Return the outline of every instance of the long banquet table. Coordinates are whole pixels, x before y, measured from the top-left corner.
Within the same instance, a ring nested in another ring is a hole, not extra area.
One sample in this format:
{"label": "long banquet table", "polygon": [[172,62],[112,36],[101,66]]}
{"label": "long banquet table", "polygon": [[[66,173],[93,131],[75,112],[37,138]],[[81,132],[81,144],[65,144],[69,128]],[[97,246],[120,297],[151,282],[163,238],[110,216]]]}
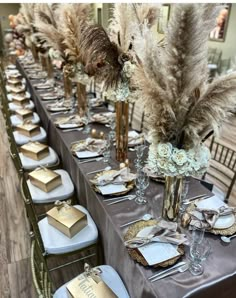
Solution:
{"label": "long banquet table", "polygon": [[[39,94],[34,88],[25,71],[18,60],[17,66],[26,79],[28,87],[43,125],[47,132],[49,145],[55,149],[62,160],[63,168],[68,171],[75,185],[78,197],[79,203],[87,208],[97,225],[104,250],[105,263],[114,267],[120,275],[132,298],[152,298],[156,297],[160,298],[201,297],[231,298],[236,297],[236,241],[232,241],[230,245],[223,244],[218,236],[207,234],[212,250],[210,255],[204,263],[204,273],[200,276],[192,276],[189,271],[171,276],[159,281],[152,283],[148,282],[148,277],[160,270],[158,269],[146,268],[133,261],[129,255],[123,243],[123,237],[128,228],[121,229],[120,225],[140,217],[146,213],[151,213],[156,217],[160,216],[162,203],[163,191],[163,185],[153,181],[151,181],[146,193],[148,200],[147,205],[138,205],[133,201],[129,201],[109,206],[105,202],[102,195],[98,194],[93,190],[89,181],[91,177],[85,174],[91,171],[104,168],[103,161],[80,164],[77,158],[72,155],[70,151],[70,144],[75,141],[88,137],[80,131],[63,132],[54,125],[53,120],[56,116],[47,111],[46,106],[47,102],[42,101]],[[194,180],[191,184],[190,189],[190,195],[192,196],[208,192],[199,182]],[[92,127],[103,131],[107,134],[108,130],[104,125],[93,124]],[[111,163],[112,167],[117,168],[118,164],[115,159],[113,151],[113,156]],[[129,152],[129,159],[133,160],[135,156],[133,152]],[[188,257],[188,248],[186,248],[186,253],[184,259]]]}

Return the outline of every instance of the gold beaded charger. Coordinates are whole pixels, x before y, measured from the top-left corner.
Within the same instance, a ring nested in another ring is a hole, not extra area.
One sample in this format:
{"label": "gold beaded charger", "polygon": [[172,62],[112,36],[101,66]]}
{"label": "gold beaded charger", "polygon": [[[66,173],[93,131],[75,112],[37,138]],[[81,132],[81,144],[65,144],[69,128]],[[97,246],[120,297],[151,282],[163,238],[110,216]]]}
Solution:
{"label": "gold beaded charger", "polygon": [[[158,225],[158,221],[156,220],[150,220],[148,221],[140,221],[130,226],[124,237],[124,240],[127,241],[132,239],[135,238],[139,231],[140,231],[146,227]],[[160,263],[158,263],[152,266],[153,267],[165,267],[170,266],[177,262],[178,261],[180,257],[184,255],[184,245],[182,244],[180,245],[179,245],[177,249],[180,255]],[[132,249],[127,247],[128,251],[128,252],[132,259],[136,261],[144,266],[149,266],[147,262],[140,252],[136,248]]]}
{"label": "gold beaded charger", "polygon": [[[115,173],[117,171],[115,170],[110,170],[108,171],[103,171],[95,175],[96,176],[92,179],[90,179],[90,181],[92,184],[93,189],[98,193],[102,193],[101,192],[98,187],[97,188],[96,182],[99,177],[104,175],[105,174],[111,174],[111,175]],[[126,194],[134,188],[134,182],[133,180],[125,183],[124,184],[126,188],[126,190],[121,192],[113,193],[112,193],[107,196],[118,196]]]}

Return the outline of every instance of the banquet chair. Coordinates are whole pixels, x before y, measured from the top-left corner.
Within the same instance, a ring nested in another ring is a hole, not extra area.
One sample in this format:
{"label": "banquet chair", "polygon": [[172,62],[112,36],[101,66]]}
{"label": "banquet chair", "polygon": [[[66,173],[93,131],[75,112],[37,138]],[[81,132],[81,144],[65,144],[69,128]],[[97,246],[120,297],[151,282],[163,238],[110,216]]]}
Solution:
{"label": "banquet chair", "polygon": [[48,270],[53,271],[90,258],[96,257],[96,263],[99,263],[100,254],[98,242],[98,231],[96,226],[92,218],[87,210],[83,207],[79,205],[74,205],[74,207],[83,212],[87,215],[87,219],[88,225],[78,233],[72,238],[66,236],[48,223],[47,217],[42,218],[44,219],[39,220],[36,214],[35,207],[30,198],[30,194],[25,183],[22,177],[20,187],[20,191],[25,205],[26,211],[32,231],[34,234],[35,238],[39,245],[41,253],[47,263],[49,258],[57,256],[57,261],[62,261],[64,257],[74,255],[79,256],[76,260],[64,262],[65,263],[53,267]]}
{"label": "banquet chair", "polygon": [[[24,121],[22,120],[18,117],[16,116],[18,115],[12,114],[14,115],[10,115],[10,121],[12,126],[15,127],[18,125],[23,124]],[[38,114],[35,112],[33,112],[33,116],[31,120],[29,121],[32,122],[34,124],[38,124],[40,123],[40,119]]]}
{"label": "banquet chair", "polygon": [[27,136],[24,135],[17,131],[18,130],[13,131],[13,136],[16,143],[19,146],[26,144],[30,142],[37,142],[46,143],[47,141],[47,134],[44,128],[40,126],[40,133],[36,135],[31,137]]}
{"label": "banquet chair", "polygon": [[57,187],[49,192],[45,192],[40,189],[32,184],[30,180],[30,178],[29,180],[26,173],[25,175],[25,179],[27,179],[26,181],[32,201],[35,204],[46,204],[53,203],[58,200],[60,201],[70,199],[72,199],[74,194],[74,186],[71,179],[69,175],[65,170],[61,169],[58,169],[53,172],[55,172],[61,176],[61,178],[62,184]]}
{"label": "banquet chair", "polygon": [[[34,285],[38,295],[38,297],[52,298],[67,298],[68,296],[66,286],[70,281],[63,285],[52,294],[52,282],[50,278],[50,274],[44,259],[40,256],[40,250],[37,242],[34,239],[31,244],[31,268],[33,280]],[[113,292],[118,298],[128,298],[130,297],[120,277],[116,271],[110,266],[106,265],[101,265],[94,268],[99,268],[101,271],[101,278]]]}
{"label": "banquet chair", "polygon": [[[224,198],[226,202],[228,201],[232,191],[234,185],[236,180],[236,153],[233,149],[229,147],[222,141],[215,140],[213,136],[210,146],[211,156],[212,159],[208,170],[204,177],[205,178],[209,176],[215,179],[223,185],[226,190],[224,193]],[[220,195],[221,191],[214,187],[213,189],[213,193]]]}

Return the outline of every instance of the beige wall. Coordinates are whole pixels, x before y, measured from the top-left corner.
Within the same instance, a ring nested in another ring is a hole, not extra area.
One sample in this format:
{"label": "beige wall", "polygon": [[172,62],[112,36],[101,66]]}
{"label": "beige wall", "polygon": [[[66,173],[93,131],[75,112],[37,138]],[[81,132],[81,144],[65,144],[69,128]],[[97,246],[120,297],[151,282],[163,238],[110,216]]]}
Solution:
{"label": "beige wall", "polygon": [[2,28],[2,30],[9,28],[9,24],[8,15],[12,14],[15,15],[18,13],[20,5],[17,3],[10,4],[4,3],[6,4],[0,4],[0,17]]}
{"label": "beige wall", "polygon": [[236,27],[236,4],[232,4],[231,10],[229,18],[228,28],[227,29],[226,38],[224,42],[209,41],[209,47],[212,47],[220,49],[222,52],[222,58],[225,59],[236,57],[236,31],[235,33]]}

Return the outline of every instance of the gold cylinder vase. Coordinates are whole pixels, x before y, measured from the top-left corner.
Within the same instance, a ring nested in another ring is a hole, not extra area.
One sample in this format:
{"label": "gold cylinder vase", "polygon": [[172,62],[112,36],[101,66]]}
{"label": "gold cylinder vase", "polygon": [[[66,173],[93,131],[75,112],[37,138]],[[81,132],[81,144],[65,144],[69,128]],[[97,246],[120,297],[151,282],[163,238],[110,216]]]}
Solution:
{"label": "gold cylinder vase", "polygon": [[180,208],[181,199],[183,184],[183,177],[179,176],[169,177],[171,176],[166,176],[165,179],[165,185],[164,196],[162,214],[162,218],[166,220],[173,221],[177,221]]}
{"label": "gold cylinder vase", "polygon": [[49,56],[47,56],[47,73],[48,77],[50,80],[54,79],[53,65],[51,60]]}
{"label": "gold cylinder vase", "polygon": [[64,91],[64,95],[66,100],[70,100],[72,96],[72,81],[71,81],[69,76],[67,72],[63,72],[63,79]]}
{"label": "gold cylinder vase", "polygon": [[77,83],[77,95],[78,107],[79,115],[82,117],[84,117],[87,107],[86,98],[86,85],[80,84],[82,83]]}
{"label": "gold cylinder vase", "polygon": [[33,42],[31,46],[31,51],[35,62],[38,63],[39,61],[39,56],[37,48],[35,44]]}
{"label": "gold cylinder vase", "polygon": [[117,161],[122,162],[123,162],[127,159],[128,151],[128,137],[129,117],[129,104],[126,102],[117,102],[116,105],[116,157]]}

